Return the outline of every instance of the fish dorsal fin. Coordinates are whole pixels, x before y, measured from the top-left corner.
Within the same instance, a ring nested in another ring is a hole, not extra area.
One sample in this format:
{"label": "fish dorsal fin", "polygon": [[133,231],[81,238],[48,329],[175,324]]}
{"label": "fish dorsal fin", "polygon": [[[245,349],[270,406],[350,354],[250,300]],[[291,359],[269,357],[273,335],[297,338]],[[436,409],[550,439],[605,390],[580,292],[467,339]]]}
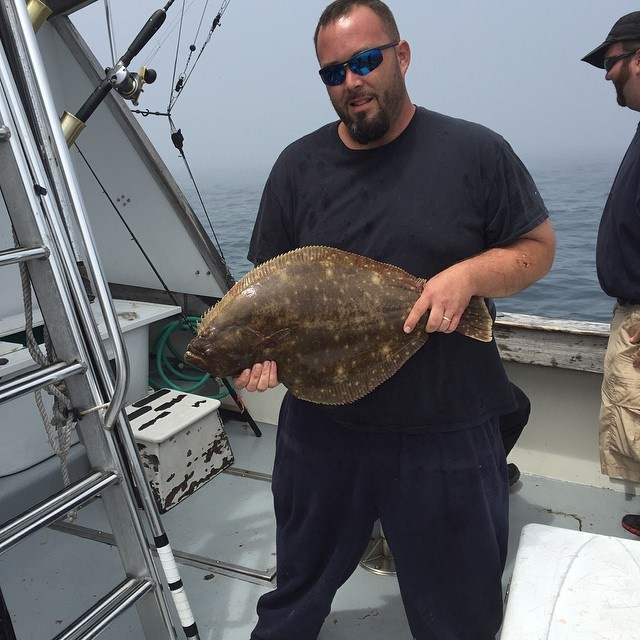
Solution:
{"label": "fish dorsal fin", "polygon": [[200,333],[201,329],[209,324],[211,318],[215,317],[219,311],[219,307],[222,301],[222,300],[207,310],[200,319],[198,323],[197,329],[197,333]]}
{"label": "fish dorsal fin", "polygon": [[292,264],[305,264],[317,262],[323,262],[362,265],[374,265],[378,269],[383,268],[391,272],[408,273],[402,269],[394,265],[380,262],[368,257],[332,247],[317,245],[308,245],[279,255],[263,263],[249,272],[231,289],[229,293],[238,287],[238,292],[252,286],[266,276]]}
{"label": "fish dorsal fin", "polygon": [[[372,259],[332,247],[317,245],[310,245],[286,252],[268,260],[251,270],[232,287],[219,302],[204,314],[203,321],[215,310],[215,314],[221,311],[240,293],[253,286],[265,277],[280,270],[285,267],[292,264],[302,264],[322,261],[363,263],[367,262],[376,263]],[[383,265],[395,270],[402,271],[397,267],[391,265]]]}

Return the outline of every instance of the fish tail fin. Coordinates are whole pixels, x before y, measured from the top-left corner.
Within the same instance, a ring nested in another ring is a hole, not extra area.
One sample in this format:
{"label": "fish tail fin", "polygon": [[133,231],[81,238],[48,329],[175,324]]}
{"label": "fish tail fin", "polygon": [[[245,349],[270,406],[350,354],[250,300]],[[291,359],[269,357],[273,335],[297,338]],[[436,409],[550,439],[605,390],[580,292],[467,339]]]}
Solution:
{"label": "fish tail fin", "polygon": [[466,336],[485,342],[490,342],[493,338],[493,320],[483,297],[473,296],[462,315],[458,325],[456,331]]}

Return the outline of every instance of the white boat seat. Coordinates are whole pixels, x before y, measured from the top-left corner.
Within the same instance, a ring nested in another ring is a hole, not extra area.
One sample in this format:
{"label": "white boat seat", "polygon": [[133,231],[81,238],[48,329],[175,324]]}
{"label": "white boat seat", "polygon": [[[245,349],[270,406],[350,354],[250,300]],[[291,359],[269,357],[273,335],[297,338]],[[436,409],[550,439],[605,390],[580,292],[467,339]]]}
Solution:
{"label": "white boat seat", "polygon": [[538,524],[529,524],[523,527],[516,556],[500,640],[570,640],[591,638],[601,640],[638,640],[640,629],[640,541],[600,535]]}

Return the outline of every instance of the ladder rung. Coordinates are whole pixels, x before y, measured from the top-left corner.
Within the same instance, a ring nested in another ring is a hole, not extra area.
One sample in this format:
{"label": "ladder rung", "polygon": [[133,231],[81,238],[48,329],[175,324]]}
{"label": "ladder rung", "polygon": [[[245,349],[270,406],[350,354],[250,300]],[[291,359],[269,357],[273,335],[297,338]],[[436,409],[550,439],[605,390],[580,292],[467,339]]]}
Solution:
{"label": "ladder rung", "polygon": [[44,246],[37,246],[39,247],[25,248],[18,248],[0,251],[0,267],[7,265],[24,262],[35,259],[48,258],[50,254],[50,252],[48,248]]}
{"label": "ladder rung", "polygon": [[96,496],[104,489],[120,480],[119,476],[114,472],[96,472],[74,483],[10,521],[0,529],[0,554],[4,553],[35,531],[61,518],[68,512]]}
{"label": "ladder rung", "polygon": [[69,364],[61,362],[33,371],[0,385],[0,404],[7,401],[12,400],[46,386],[57,382],[76,374],[83,373],[87,367],[81,363],[73,363]]}
{"label": "ladder rung", "polygon": [[60,634],[56,636],[53,640],[90,640],[98,635],[117,617],[147,593],[153,589],[153,583],[148,580],[131,578],[125,581],[101,600]]}

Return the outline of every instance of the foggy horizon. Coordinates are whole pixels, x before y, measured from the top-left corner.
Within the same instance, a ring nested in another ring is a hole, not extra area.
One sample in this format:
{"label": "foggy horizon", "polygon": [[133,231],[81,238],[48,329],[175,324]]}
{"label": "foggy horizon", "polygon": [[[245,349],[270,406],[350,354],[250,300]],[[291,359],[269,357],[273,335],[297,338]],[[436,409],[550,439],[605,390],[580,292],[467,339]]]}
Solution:
{"label": "foggy horizon", "polygon": [[[412,102],[432,110],[480,123],[502,135],[526,163],[545,160],[621,159],[637,127],[639,115],[616,104],[614,85],[604,80],[604,73],[579,59],[603,41],[616,19],[638,8],[633,2],[596,3],[572,0],[517,3],[498,0],[483,2],[456,0],[446,3],[413,3],[408,0],[388,1],[403,37],[411,45],[412,57],[406,80]],[[323,0],[262,2],[231,0],[172,113],[175,126],[183,131],[186,157],[197,175],[246,171],[265,175],[283,148],[294,140],[337,118],[319,76],[312,39],[318,17],[327,3]],[[174,66],[180,72],[192,41],[199,52],[219,5],[210,3],[198,33],[202,3],[191,2],[182,31],[181,46],[175,63],[180,3],[173,4],[159,33],[131,64],[131,71],[144,64],[158,71],[157,83],[146,85],[138,108],[165,112],[170,97]],[[97,2],[71,17],[104,67],[111,64],[103,4]],[[138,0],[126,13],[113,13],[116,50],[120,56],[153,12],[163,4],[148,0]],[[182,171],[182,161],[171,143],[168,121],[150,116],[137,118],[171,170]]]}

